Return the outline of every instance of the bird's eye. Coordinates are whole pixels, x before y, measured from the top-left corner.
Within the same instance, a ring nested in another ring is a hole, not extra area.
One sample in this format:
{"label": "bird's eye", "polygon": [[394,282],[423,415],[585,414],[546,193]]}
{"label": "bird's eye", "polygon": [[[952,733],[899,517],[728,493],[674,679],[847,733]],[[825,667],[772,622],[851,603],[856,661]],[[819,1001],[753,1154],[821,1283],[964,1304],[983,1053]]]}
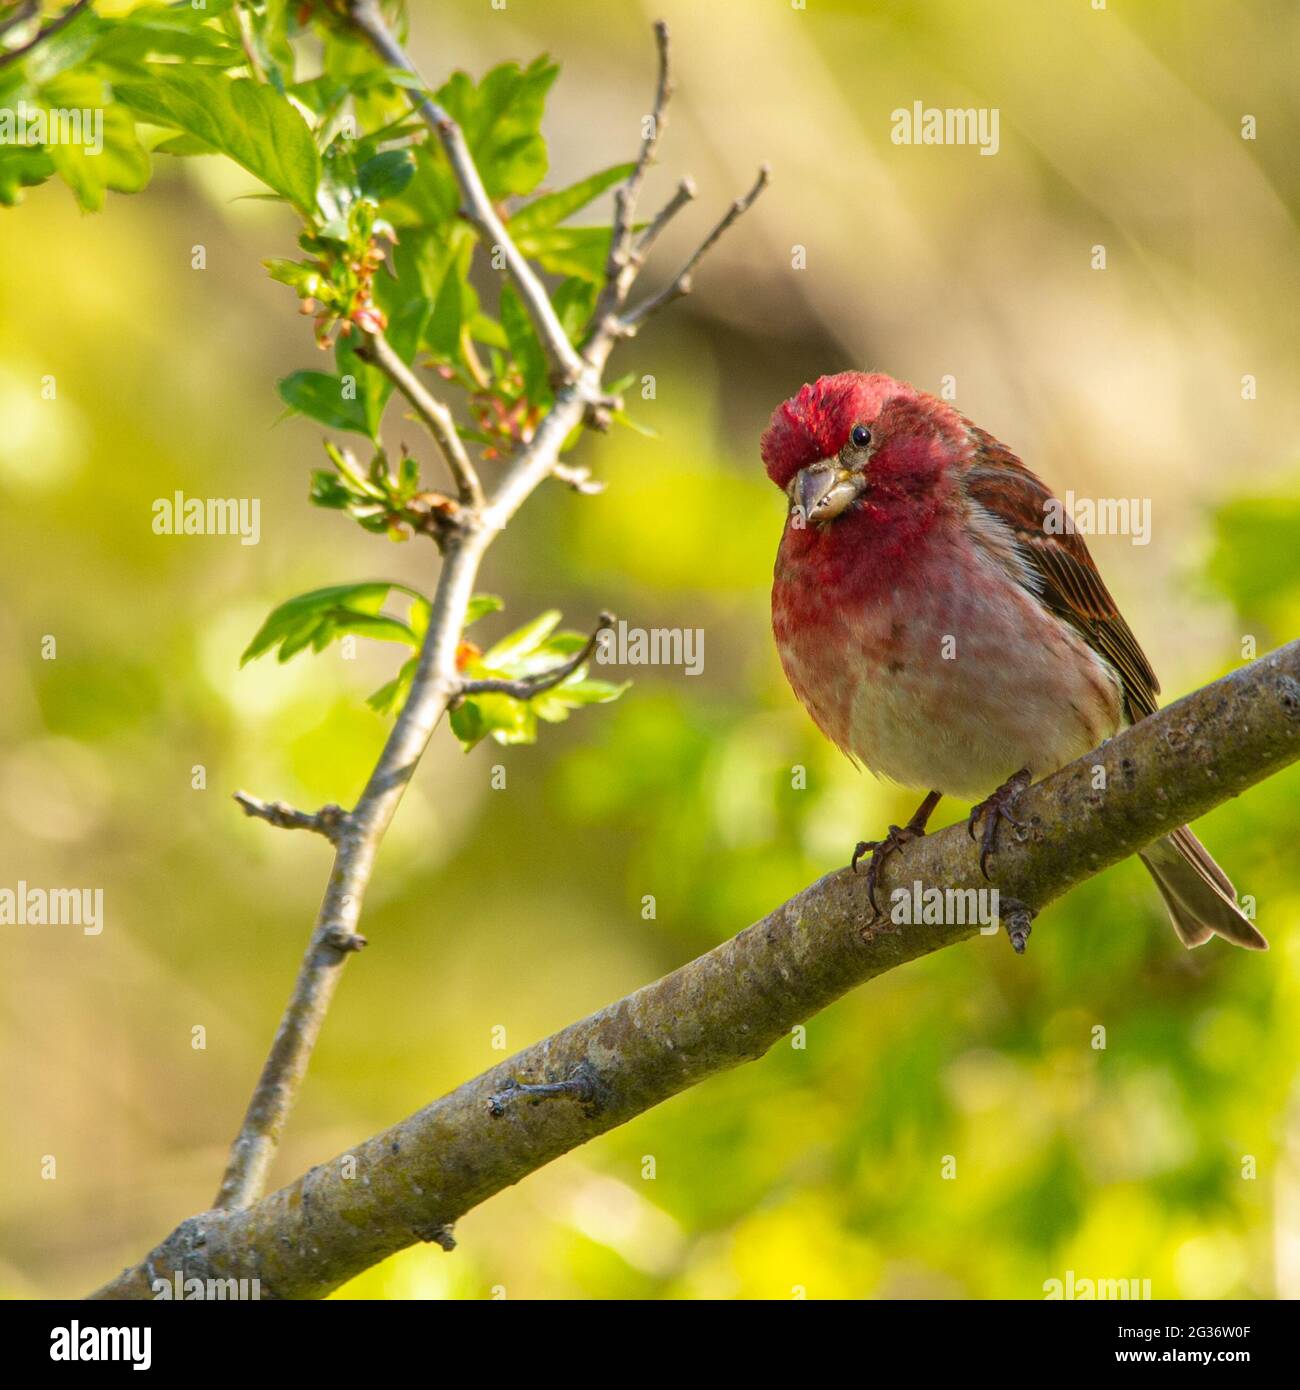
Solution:
{"label": "bird's eye", "polygon": [[871,432],[866,426],[859,424],[852,428],[850,437],[853,445],[857,448],[866,448],[871,442]]}

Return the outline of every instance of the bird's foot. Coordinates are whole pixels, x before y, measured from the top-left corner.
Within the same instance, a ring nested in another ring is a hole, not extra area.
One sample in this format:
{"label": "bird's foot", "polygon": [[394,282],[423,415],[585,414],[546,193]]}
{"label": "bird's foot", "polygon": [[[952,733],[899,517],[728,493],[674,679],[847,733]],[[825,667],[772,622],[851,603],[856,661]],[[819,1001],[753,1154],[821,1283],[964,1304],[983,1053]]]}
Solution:
{"label": "bird's foot", "polygon": [[899,850],[910,841],[923,836],[925,832],[923,828],[914,828],[911,824],[902,827],[892,824],[883,840],[861,841],[856,845],[851,861],[851,869],[856,872],[859,861],[869,850],[870,856],[866,879],[868,897],[875,916],[881,915],[875,896],[876,881],[883,861],[891,854]]}
{"label": "bird's foot", "polygon": [[1017,829],[1023,828],[1023,823],[1013,816],[1010,809],[1032,780],[1030,771],[1022,768],[986,798],[973,808],[968,819],[968,832],[971,839],[975,840],[977,825],[982,817],[984,822],[981,834],[980,867],[983,876],[988,880],[987,857],[997,850],[1000,823],[1004,820]]}

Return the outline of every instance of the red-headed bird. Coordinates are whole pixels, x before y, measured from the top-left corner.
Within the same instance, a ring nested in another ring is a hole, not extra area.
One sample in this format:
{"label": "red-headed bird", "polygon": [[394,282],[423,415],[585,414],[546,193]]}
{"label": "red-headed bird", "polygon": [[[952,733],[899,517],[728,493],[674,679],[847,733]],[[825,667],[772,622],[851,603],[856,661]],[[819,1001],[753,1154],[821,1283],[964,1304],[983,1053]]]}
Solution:
{"label": "red-headed bird", "polygon": [[[982,870],[1021,789],[1090,751],[1122,728],[1155,711],[1159,686],[1152,668],[1098,573],[1087,547],[1047,488],[1010,450],[944,402],[882,374],[849,372],[821,378],[778,407],[761,441],[766,470],[791,503],[775,566],[772,602],[774,636],[788,681],[819,728],[849,756],[883,778],[930,792],[908,825],[857,847],[852,863],[871,850],[868,891],[872,901],[880,860],[923,831],[942,794],[979,802],[969,819],[972,836],[982,816]],[[1266,950],[1266,941],[1237,907],[1234,887],[1187,826],[1141,851],[1183,944],[1193,948],[1216,934],[1240,946]]]}

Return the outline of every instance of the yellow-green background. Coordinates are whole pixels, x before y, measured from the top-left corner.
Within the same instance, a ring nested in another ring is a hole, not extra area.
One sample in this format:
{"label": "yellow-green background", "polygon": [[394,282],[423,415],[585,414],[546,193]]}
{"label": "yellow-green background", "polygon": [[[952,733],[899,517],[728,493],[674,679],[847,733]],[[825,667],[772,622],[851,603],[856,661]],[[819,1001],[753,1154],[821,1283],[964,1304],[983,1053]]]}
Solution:
{"label": "yellow-green background", "polygon": [[[1093,552],[1173,697],[1296,634],[1297,484],[1297,12],[1289,2],[1012,2],[636,4],[415,3],[412,48],[430,78],[549,50],[564,66],[546,123],[556,187],[634,150],[652,76],[649,18],[672,20],[680,88],[650,198],[691,171],[702,195],[657,256],[652,282],[767,158],[773,187],[698,277],[697,291],[619,354],[617,368],[655,375],[657,398],[630,406],[659,436],[588,439],[580,455],[610,486],[594,500],[551,486],[493,550],[483,586],[508,600],[486,636],[556,604],[580,627],[606,604],[635,625],[704,627],[705,674],[648,668],[618,705],[581,712],[534,748],[461,751],[441,729],[388,836],[365,913],[370,949],[348,967],[275,1171],[284,1182],[495,1062],[494,1029],[516,1050],[707,949],[822,873],[916,800],[858,775],[816,734],[784,685],[768,635],[766,590],[783,507],[756,459],[766,414],[808,377],[848,367],[880,368],[930,389],[955,376],[958,406],[1013,446],[1061,492],[1152,499],[1153,543],[1098,538]],[[394,666],[392,647],[238,667],[238,652],[276,601],[323,584],[383,576],[432,587],[432,549],[391,545],[305,503],[321,429],[279,416],[275,378],[319,362],[307,322],[258,262],[292,252],[293,223],[215,159],[161,164],[151,189],[87,217],[52,183],[0,220],[0,885],[103,886],[108,927],[95,939],[65,928],[0,928],[0,1290],[11,1296],[78,1295],[209,1201],[314,917],[329,858],[323,842],[244,820],[228,795],[238,786],[305,805],[354,799],[388,727],[362,701]],[[356,1297],[515,1297],[1040,1297],[1049,1278],[1149,1278],[1156,1297],[1300,1296],[1300,1091],[1297,1086],[1299,776],[1289,773],[1206,818],[1204,836],[1257,907],[1272,953],[1182,952],[1136,864],[1103,874],[1042,915],[1024,959],[989,937],[891,973],[809,1022],[807,1040],[696,1089],[535,1175],[461,1221],[457,1253],[417,1246],[348,1286]],[[152,535],[151,502],[174,492],[262,499],[262,544]],[[892,146],[890,111],[912,104],[998,107],[1002,151]],[[394,406],[388,434],[425,447]]]}

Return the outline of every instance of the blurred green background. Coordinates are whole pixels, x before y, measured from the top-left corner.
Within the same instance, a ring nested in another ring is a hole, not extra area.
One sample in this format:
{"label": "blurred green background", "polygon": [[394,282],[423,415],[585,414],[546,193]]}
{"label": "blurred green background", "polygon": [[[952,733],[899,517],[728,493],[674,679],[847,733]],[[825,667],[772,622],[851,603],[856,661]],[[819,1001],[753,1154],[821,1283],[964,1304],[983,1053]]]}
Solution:
{"label": "blurred green background", "polygon": [[[498,1061],[494,1029],[512,1052],[706,950],[846,858],[854,842],[912,811],[915,799],[857,774],[815,731],[784,684],[768,633],[767,588],[784,505],[761,471],[756,441],[773,406],[812,376],[849,367],[881,368],[930,390],[955,377],[958,407],[1012,446],[1061,493],[1152,498],[1153,543],[1099,537],[1092,550],[1172,697],[1295,635],[1300,619],[1296,308],[1300,13],[1290,3],[1077,3],[655,4],[415,4],[411,49],[431,80],[548,50],[564,67],[546,121],[555,187],[631,154],[654,74],[649,19],[672,22],[679,88],[649,203],[690,171],[702,193],[655,258],[657,284],[764,158],[774,185],[698,276],[697,290],[619,353],[614,370],[655,376],[656,396],[631,408],[658,435],[587,439],[577,456],[610,485],[595,499],[548,487],[493,550],[482,586],[508,602],[482,629],[491,638],[552,605],[582,628],[606,605],[635,625],[704,628],[704,674],[639,667],[624,699],[545,730],[537,747],[460,749],[441,729],[385,843],[362,925],[372,946],[348,968],[275,1170],[283,1182]],[[280,418],[275,379],[320,362],[307,323],[258,262],[293,251],[289,214],[239,197],[252,182],[216,159],[160,162],[151,189],[88,218],[52,183],[0,221],[0,576],[0,882],[104,887],[105,932],[6,926],[0,994],[0,1292],[16,1297],[82,1294],[210,1200],[297,966],[328,870],[325,844],[245,820],[228,796],[237,787],[307,806],[355,799],[389,725],[363,705],[396,664],[387,646],[238,668],[238,654],[275,602],[323,584],[389,577],[432,588],[433,548],[392,545],[306,503],[308,469],[322,465],[319,426]],[[540,1172],[461,1221],[456,1254],[418,1246],[355,1280],[342,1295],[372,1297],[1040,1297],[1051,1278],[1150,1278],[1155,1297],[1300,1297],[1299,772],[1293,769],[1207,818],[1201,830],[1274,943],[1270,955],[1178,948],[1151,884],[1135,863],[1099,876],[1043,915],[1024,959],[987,937],[885,976],[809,1022],[806,1042],[712,1081]],[[890,112],[913,103],[999,108],[1001,152],[890,144]],[[175,492],[262,499],[262,541],[153,535],[151,504]],[[394,405],[387,433],[425,449]]]}

